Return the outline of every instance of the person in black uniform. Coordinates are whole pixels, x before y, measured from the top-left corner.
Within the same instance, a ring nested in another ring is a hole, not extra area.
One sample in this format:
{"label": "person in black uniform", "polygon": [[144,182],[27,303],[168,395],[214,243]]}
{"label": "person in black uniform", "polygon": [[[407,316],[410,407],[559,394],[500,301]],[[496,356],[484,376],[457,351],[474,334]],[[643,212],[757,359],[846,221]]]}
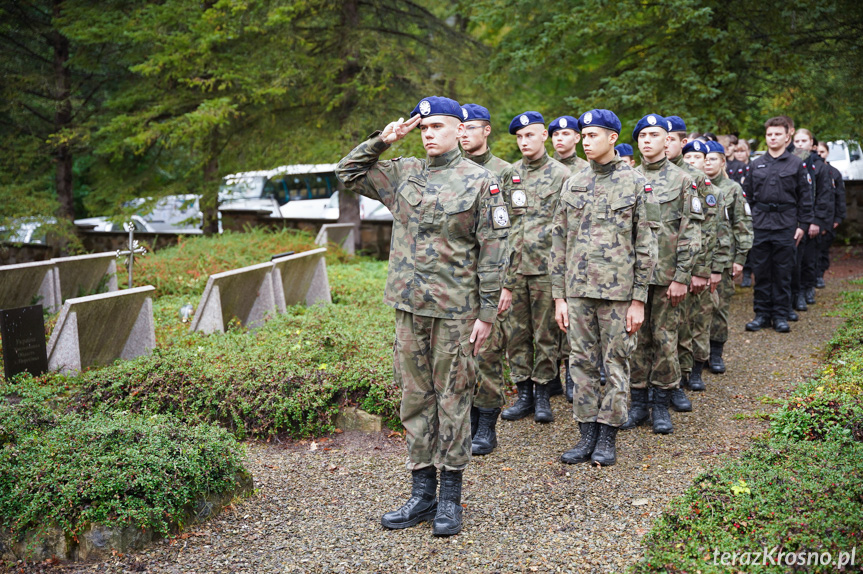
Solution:
{"label": "person in black uniform", "polygon": [[835,202],[835,196],[832,179],[826,165],[814,150],[814,137],[809,130],[802,128],[795,132],[793,140],[796,155],[803,161],[813,193],[813,216],[812,223],[819,227],[819,234],[814,237],[804,237],[798,248],[797,259],[800,274],[795,274],[792,284],[792,304],[795,310],[806,311],[808,305],[815,304],[815,291],[818,274],[821,235],[832,227]]}
{"label": "person in black uniform", "polygon": [[810,188],[803,162],[785,149],[789,139],[788,126],[783,118],[773,117],[765,123],[768,152],[752,162],[750,176],[744,181],[744,191],[751,205],[754,233],[752,256],[753,271],[757,280],[754,292],[754,320],[746,324],[746,331],[756,331],[772,325],[777,332],[789,332],[788,317],[791,306],[791,284],[795,247],[807,231],[811,238],[819,233],[818,225],[812,225],[812,206]]}
{"label": "person in black uniform", "polygon": [[835,193],[834,218],[832,226],[826,231],[822,230],[821,253],[819,263],[818,276],[816,280],[816,288],[825,288],[824,273],[830,268],[830,248],[836,236],[836,230],[846,216],[846,202],[845,187],[841,172],[827,161],[829,150],[827,142],[817,142],[816,145],[818,154],[826,164],[832,179]]}

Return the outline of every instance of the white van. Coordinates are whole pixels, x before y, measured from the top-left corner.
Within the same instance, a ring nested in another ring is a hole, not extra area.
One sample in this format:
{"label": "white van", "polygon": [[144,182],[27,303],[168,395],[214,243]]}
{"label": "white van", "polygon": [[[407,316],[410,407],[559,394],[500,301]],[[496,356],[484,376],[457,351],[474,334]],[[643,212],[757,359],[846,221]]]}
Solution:
{"label": "white van", "polygon": [[842,140],[838,140],[834,142],[828,142],[829,153],[827,159],[828,162],[840,172],[844,180],[863,180],[863,153],[861,153],[861,148],[858,142],[852,140],[846,141]]}

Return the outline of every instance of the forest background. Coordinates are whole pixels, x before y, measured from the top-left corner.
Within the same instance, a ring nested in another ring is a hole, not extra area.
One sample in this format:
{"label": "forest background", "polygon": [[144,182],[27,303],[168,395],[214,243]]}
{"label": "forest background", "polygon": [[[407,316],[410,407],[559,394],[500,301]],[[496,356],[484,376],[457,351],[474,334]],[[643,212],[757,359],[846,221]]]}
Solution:
{"label": "forest background", "polygon": [[[372,131],[408,114],[421,97],[437,94],[484,105],[492,111],[492,150],[504,159],[515,160],[519,151],[505,129],[513,116],[527,109],[539,110],[547,119],[600,107],[614,110],[624,123],[621,141],[631,141],[630,130],[645,112],[684,116],[690,129],[761,139],[765,118],[785,112],[822,140],[863,139],[863,4],[857,0],[763,0],[757,3],[728,0],[491,0],[419,2],[391,0],[0,0],[0,224],[25,216],[57,217],[60,222],[95,215],[121,215],[128,199],[187,193],[201,194],[206,229],[215,230],[219,184],[224,175],[291,164],[336,162]],[[399,143],[390,154],[423,154],[418,135]]]}

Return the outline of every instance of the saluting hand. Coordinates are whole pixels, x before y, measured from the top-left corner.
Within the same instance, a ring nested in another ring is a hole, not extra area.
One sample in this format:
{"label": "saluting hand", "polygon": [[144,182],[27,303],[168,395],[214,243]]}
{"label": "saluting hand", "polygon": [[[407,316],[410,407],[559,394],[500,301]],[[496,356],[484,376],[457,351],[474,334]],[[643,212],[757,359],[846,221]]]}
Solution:
{"label": "saluting hand", "polygon": [[381,138],[385,143],[390,144],[394,143],[400,140],[419,124],[421,117],[420,115],[416,115],[406,122],[401,118],[397,121],[389,123],[384,129],[381,134]]}

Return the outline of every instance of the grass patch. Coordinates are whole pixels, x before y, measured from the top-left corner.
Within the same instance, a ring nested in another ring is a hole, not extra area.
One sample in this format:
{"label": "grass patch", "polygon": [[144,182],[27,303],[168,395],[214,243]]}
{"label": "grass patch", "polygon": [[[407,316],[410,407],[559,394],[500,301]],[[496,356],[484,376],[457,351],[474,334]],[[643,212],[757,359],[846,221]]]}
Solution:
{"label": "grass patch", "polygon": [[[771,432],[738,457],[697,478],[692,486],[663,513],[644,540],[645,558],[630,570],[636,573],[660,573],[791,572],[837,572],[839,559],[849,560],[856,547],[863,547],[863,371],[863,290],[844,293],[841,313],[848,320],[832,337],[826,362],[818,376],[799,384],[771,417]],[[855,551],[855,566],[846,563],[844,571],[860,571],[863,555]],[[832,563],[821,563],[829,552]]]}

